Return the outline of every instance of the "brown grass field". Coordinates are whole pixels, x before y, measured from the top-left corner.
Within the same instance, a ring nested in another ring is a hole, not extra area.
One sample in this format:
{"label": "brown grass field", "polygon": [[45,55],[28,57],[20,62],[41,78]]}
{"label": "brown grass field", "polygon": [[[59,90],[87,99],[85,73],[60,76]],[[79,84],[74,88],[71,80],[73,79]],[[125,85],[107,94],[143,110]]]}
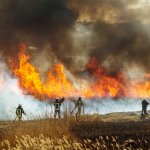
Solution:
{"label": "brown grass field", "polygon": [[150,117],[148,117],[144,120],[141,120],[139,115],[136,113],[113,113],[106,115],[85,115],[81,116],[79,120],[77,120],[73,117],[69,117],[65,116],[65,118],[60,119],[40,119],[28,121],[16,122],[14,123],[10,121],[8,122],[0,122],[0,150],[61,150],[79,150],[83,149],[88,150],[127,150],[131,149],[146,150],[150,149]]}

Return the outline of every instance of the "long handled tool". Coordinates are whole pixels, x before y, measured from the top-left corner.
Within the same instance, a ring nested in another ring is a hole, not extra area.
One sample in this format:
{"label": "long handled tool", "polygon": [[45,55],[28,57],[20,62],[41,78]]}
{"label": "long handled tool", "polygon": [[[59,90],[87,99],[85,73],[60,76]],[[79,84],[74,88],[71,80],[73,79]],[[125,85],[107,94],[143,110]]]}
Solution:
{"label": "long handled tool", "polygon": [[75,111],[76,107],[71,111],[71,116],[74,111]]}
{"label": "long handled tool", "polygon": [[83,104],[83,116],[85,113],[85,108]]}
{"label": "long handled tool", "polygon": [[16,116],[13,122],[13,124],[14,124],[17,118],[17,116]]}

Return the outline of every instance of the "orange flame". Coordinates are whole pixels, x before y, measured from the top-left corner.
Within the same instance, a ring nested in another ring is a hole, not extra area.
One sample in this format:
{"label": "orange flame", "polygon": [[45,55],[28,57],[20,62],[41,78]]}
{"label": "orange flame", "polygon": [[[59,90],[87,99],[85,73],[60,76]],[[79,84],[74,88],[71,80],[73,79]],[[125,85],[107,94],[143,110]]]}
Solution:
{"label": "orange flame", "polygon": [[13,64],[12,65],[13,70],[14,74],[18,77],[20,86],[23,90],[25,93],[33,95],[38,98],[43,99],[51,97],[61,96],[68,96],[72,88],[70,81],[68,80],[67,79],[64,74],[64,70],[63,65],[59,64],[53,66],[53,72],[51,71],[48,72],[48,80],[44,82],[41,81],[41,77],[40,79],[38,68],[37,70],[33,65],[29,63],[30,55],[26,53],[26,46],[23,44],[21,44],[20,47],[20,51],[18,55],[19,61],[19,65]]}
{"label": "orange flame", "polygon": [[104,68],[98,64],[95,58],[92,58],[87,65],[88,70],[89,70],[94,78],[94,82],[92,86],[92,91],[93,91],[90,96],[91,97],[95,96],[98,97],[116,97],[125,96],[125,89],[123,85],[124,84],[119,81],[120,80],[114,77],[109,76]]}
{"label": "orange flame", "polygon": [[109,74],[104,67],[97,63],[96,59],[92,58],[87,65],[87,69],[90,74],[90,78],[87,80],[88,79],[80,80],[75,78],[77,86],[71,81],[68,79],[64,72],[65,67],[61,64],[57,64],[53,65],[51,71],[50,69],[47,76],[47,80],[43,82],[40,77],[38,69],[33,66],[29,61],[30,60],[30,56],[26,51],[26,46],[23,44],[21,44],[19,50],[20,50],[18,56],[18,63],[12,63],[11,66],[13,72],[18,79],[19,81],[20,88],[23,90],[24,94],[30,94],[36,97],[37,98],[42,99],[53,98],[57,96],[62,97],[68,97],[83,96],[87,98],[96,97],[136,97],[134,98],[141,97],[150,97],[150,76],[149,74],[145,74],[145,80],[131,81],[129,79],[126,75],[122,73],[118,73],[114,76],[109,75]]}

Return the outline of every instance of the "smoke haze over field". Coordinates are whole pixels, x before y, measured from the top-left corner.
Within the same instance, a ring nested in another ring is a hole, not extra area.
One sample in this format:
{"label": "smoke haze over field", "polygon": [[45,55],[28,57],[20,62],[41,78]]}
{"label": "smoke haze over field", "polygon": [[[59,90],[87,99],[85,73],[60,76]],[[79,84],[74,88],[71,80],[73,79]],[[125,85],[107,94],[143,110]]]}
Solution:
{"label": "smoke haze over field", "polygon": [[[36,118],[36,119],[40,118],[49,117],[53,117],[54,113],[54,108],[52,103],[42,102],[38,101],[34,98],[31,96],[24,96],[18,86],[17,80],[12,78],[8,75],[4,73],[3,72],[3,76],[1,73],[0,81],[2,85],[3,83],[3,87],[0,87],[0,93],[1,91],[0,98],[0,120],[9,120],[9,119],[13,120],[15,117],[15,109],[17,108],[18,104],[22,104],[23,108],[27,114],[27,116],[22,117],[26,120],[27,119],[32,119]],[[113,112],[121,112],[136,111],[140,111],[141,109],[141,100],[139,99],[120,99],[116,101],[111,99],[106,99],[88,100],[84,99],[85,108],[84,113],[89,114],[105,114]],[[75,105],[75,101],[72,101],[66,100],[62,106],[61,111],[62,111],[62,115],[63,117],[63,112],[65,112],[67,107],[69,111],[74,110],[73,109]],[[52,102],[55,100],[49,100]]]}
{"label": "smoke haze over field", "polygon": [[[18,105],[18,104],[22,104],[23,108],[27,114],[27,116],[22,117],[26,120],[27,119],[32,119],[42,117],[47,117],[46,114],[49,117],[53,117],[54,113],[54,107],[53,105],[54,99],[52,99],[46,102],[41,102],[31,96],[23,95],[23,91],[20,90],[18,86],[18,81],[10,76],[7,72],[7,68],[5,64],[4,63],[0,63],[0,69],[3,69],[3,72],[0,73],[0,102],[0,120],[9,120],[9,119],[13,120],[15,117],[15,111]],[[136,111],[140,111],[141,109],[141,99],[123,99],[113,100],[109,98],[110,99],[104,99],[100,98],[102,99],[93,99],[91,100],[83,99],[84,105],[85,103],[85,108],[84,113],[89,114],[105,114],[113,112],[121,112]],[[74,108],[75,104],[76,101],[74,101],[66,99],[66,100],[63,104],[61,109],[62,113],[62,117],[63,116],[63,112],[65,112],[67,107],[68,113]]]}

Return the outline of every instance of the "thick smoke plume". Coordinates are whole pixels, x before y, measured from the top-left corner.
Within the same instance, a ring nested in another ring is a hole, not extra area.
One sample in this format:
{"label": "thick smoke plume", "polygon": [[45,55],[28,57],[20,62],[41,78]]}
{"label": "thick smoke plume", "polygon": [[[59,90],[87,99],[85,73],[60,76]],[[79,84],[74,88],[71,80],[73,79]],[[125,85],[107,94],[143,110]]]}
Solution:
{"label": "thick smoke plume", "polygon": [[[25,110],[28,112],[33,114],[47,107],[47,104],[43,104],[31,96],[24,96],[18,86],[18,81],[10,76],[11,73],[5,64],[10,64],[10,60],[14,59],[18,54],[18,46],[20,43],[24,43],[28,46],[28,50],[31,55],[31,63],[39,69],[42,78],[47,77],[46,73],[51,65],[59,62],[63,64],[67,70],[72,75],[84,78],[89,76],[87,65],[89,61],[93,57],[97,60],[99,64],[107,69],[110,76],[114,76],[119,72],[125,72],[132,78],[140,77],[145,73],[149,73],[150,63],[150,28],[149,30],[150,22],[150,0],[0,0],[0,55],[1,61],[6,63],[0,63],[0,89],[1,93],[0,98],[0,114],[6,113],[4,116],[0,116],[3,120],[10,117],[14,119],[14,113],[15,109],[19,103],[23,104]],[[130,99],[128,100],[120,99],[120,101],[113,101],[111,100],[105,101],[101,99],[101,101],[97,100],[93,101],[85,101],[86,107],[85,113],[108,113],[114,111],[123,111],[140,110],[140,101]],[[66,102],[73,107],[74,104],[70,102]],[[34,106],[32,110],[30,110],[32,104]]]}
{"label": "thick smoke plume", "polygon": [[107,1],[109,0],[96,0],[92,1],[88,0],[81,1],[72,1],[71,5],[73,9],[79,13],[78,21],[86,26],[91,26],[94,37],[93,37],[89,55],[97,58],[99,62],[108,67],[112,71],[121,71],[128,68],[133,65],[148,71],[150,64],[148,60],[150,59],[150,55],[149,51],[150,47],[150,30],[146,30],[150,23],[149,15],[150,11],[150,1],[145,1],[131,0],[133,1],[124,0],[120,1],[120,0],[113,1],[113,0]]}
{"label": "thick smoke plume", "polygon": [[67,64],[69,61],[69,57],[65,54],[71,52],[72,46],[72,41],[69,32],[72,28],[76,20],[77,15],[67,7],[67,0],[40,0],[34,1],[26,0],[28,1],[20,0],[12,0],[11,2],[8,0],[0,0],[0,26],[1,30],[0,35],[0,45],[1,51],[6,57],[12,56],[16,56],[18,52],[17,48],[19,43],[23,42],[36,48],[30,52],[34,55],[33,56],[39,53],[44,53],[41,51],[46,51],[46,56],[48,53],[49,58],[57,59]]}
{"label": "thick smoke plume", "polygon": [[[81,72],[84,70],[89,58],[96,57],[100,63],[108,67],[110,71],[117,72],[129,68],[129,64],[141,68],[141,70],[148,70],[150,63],[149,64],[150,55],[149,51],[150,47],[150,31],[148,27],[150,22],[149,17],[150,9],[150,4],[149,0],[130,0],[132,1],[125,0],[119,1],[121,0],[112,1],[114,0],[93,0],[95,1],[87,0],[73,0],[69,1],[65,0],[38,0],[34,1],[28,0],[0,0],[0,50],[7,61],[10,56],[16,56],[18,52],[17,47],[20,42],[24,42],[29,45],[30,51],[32,55],[32,60],[35,65],[42,68],[41,71],[45,71],[49,68],[49,64],[54,63],[58,61],[63,63],[69,70],[75,73]],[[40,67],[43,62],[44,68]]]}

